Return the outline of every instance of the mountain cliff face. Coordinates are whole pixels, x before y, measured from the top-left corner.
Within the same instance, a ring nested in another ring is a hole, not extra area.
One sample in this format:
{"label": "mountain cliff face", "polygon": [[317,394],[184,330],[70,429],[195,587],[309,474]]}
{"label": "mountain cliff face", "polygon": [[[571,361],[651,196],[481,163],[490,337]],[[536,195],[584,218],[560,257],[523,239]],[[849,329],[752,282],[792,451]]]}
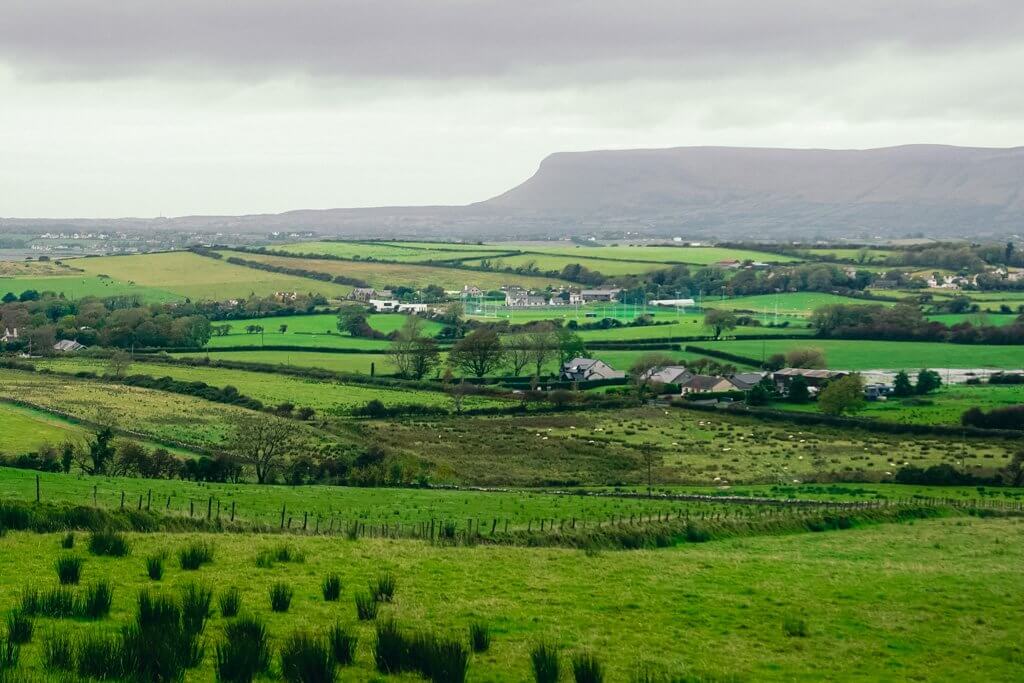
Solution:
{"label": "mountain cliff face", "polygon": [[1024,148],[994,149],[915,145],[871,150],[805,150],[704,147],[553,154],[543,161],[537,173],[523,184],[476,206],[541,216],[562,215],[586,222],[619,221],[626,217],[664,227],[674,223],[687,231],[723,230],[730,236],[776,234],[780,236],[813,232],[839,237],[849,232],[899,235],[918,231],[939,237],[1021,232],[1024,221]]}
{"label": "mountain cliff face", "polygon": [[298,210],[280,214],[239,216],[189,216],[169,219],[71,220],[2,220],[0,227],[109,227],[254,232],[277,230],[308,230],[348,237],[406,237],[502,239],[630,232],[652,236],[680,236],[704,239],[825,239],[922,236],[942,238],[999,238],[1024,234],[1024,147],[1002,149],[914,145],[868,150],[812,150],[710,147],[558,153],[544,159],[534,177],[501,195],[469,206],[386,207],[363,209]]}

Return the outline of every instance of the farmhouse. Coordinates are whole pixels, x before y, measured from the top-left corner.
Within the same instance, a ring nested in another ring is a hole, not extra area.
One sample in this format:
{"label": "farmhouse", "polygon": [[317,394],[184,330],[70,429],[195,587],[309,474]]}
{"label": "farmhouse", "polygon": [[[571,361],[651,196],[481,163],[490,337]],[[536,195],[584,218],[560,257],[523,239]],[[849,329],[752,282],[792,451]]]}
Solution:
{"label": "farmhouse", "polygon": [[668,384],[682,384],[692,378],[695,374],[683,366],[664,366],[666,367],[653,368],[645,372],[641,377],[653,383]]}
{"label": "farmhouse", "polygon": [[63,353],[82,351],[87,347],[73,340],[61,340],[54,344],[52,348],[56,351]]}
{"label": "farmhouse", "polygon": [[13,331],[5,327],[4,333],[0,338],[0,342],[8,343],[7,342],[17,341],[19,337],[18,329],[14,327]]}
{"label": "farmhouse", "polygon": [[561,378],[568,381],[587,381],[607,379],[625,379],[625,372],[616,371],[610,366],[599,360],[586,358],[575,358],[562,365]]}
{"label": "farmhouse", "polygon": [[521,290],[506,292],[505,306],[512,308],[519,308],[542,307],[546,305],[548,301],[546,297],[542,295],[534,295]]}
{"label": "farmhouse", "polygon": [[463,298],[477,298],[483,296],[483,291],[479,287],[467,285],[464,285],[459,295]]}
{"label": "farmhouse", "polygon": [[751,389],[755,386],[765,377],[767,373],[761,372],[750,372],[748,373],[738,373],[727,376],[727,379],[733,386],[736,390],[743,391],[747,391]]}
{"label": "farmhouse", "polygon": [[369,302],[373,299],[391,299],[393,295],[392,290],[376,290],[371,287],[356,287],[349,293],[348,298],[352,300]]}
{"label": "farmhouse", "polygon": [[734,385],[730,381],[723,377],[702,375],[693,375],[685,381],[681,383],[681,394],[730,391],[734,389]]}

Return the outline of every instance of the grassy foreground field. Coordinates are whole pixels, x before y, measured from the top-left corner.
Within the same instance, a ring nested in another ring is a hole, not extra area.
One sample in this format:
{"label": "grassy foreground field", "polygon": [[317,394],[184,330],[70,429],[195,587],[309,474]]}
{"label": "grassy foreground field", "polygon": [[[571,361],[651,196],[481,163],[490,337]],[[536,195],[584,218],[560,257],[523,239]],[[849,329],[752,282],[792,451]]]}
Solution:
{"label": "grassy foreground field", "polygon": [[[626,681],[639,666],[704,680],[930,679],[1012,681],[1024,675],[1024,657],[1017,633],[1022,618],[1019,567],[1024,559],[1024,525],[1018,520],[958,518],[794,536],[748,538],[653,551],[609,552],[588,556],[579,551],[496,547],[445,548],[407,541],[289,538],[306,560],[262,570],[254,564],[257,552],[280,545],[281,538],[240,535],[206,536],[214,546],[213,563],[193,572],[180,571],[172,553],[198,537],[191,534],[130,535],[131,555],[121,558],[84,556],[83,583],[107,577],[114,587],[111,616],[98,622],[38,618],[33,641],[22,648],[19,675],[42,675],[42,640],[58,628],[79,637],[88,632],[115,632],[131,618],[138,592],[146,588],[173,593],[192,581],[211,586],[218,595],[231,585],[241,591],[243,613],[258,615],[267,624],[275,653],[290,632],[306,629],[322,632],[339,621],[359,635],[354,666],[340,669],[340,681],[373,681],[373,624],[356,620],[352,597],[385,570],[398,579],[393,603],[382,604],[378,620],[393,618],[401,625],[465,641],[470,622],[486,621],[494,635],[489,652],[473,655],[468,669],[470,681],[529,681],[529,649],[539,641],[558,647],[565,666],[573,653],[588,650],[602,661],[611,681]],[[0,608],[14,608],[24,587],[48,588],[57,584],[52,567],[59,551],[59,535],[16,532],[0,540]],[[217,613],[206,626],[206,656],[188,680],[213,681],[213,651],[227,621]],[[267,590],[281,580],[295,591],[288,613],[270,611]],[[172,551],[163,582],[147,580],[143,558],[162,550]],[[324,602],[319,591],[323,576],[338,573],[343,585],[340,602]],[[786,635],[785,622],[802,622],[806,636]]]}
{"label": "grassy foreground field", "polygon": [[199,358],[208,358],[212,360],[219,360],[321,368],[341,372],[370,374],[372,365],[378,374],[388,374],[396,372],[391,357],[386,354],[367,353],[351,354],[309,351],[215,351],[170,354],[174,357]]}
{"label": "grassy foreground field", "polygon": [[3,436],[0,451],[17,454],[33,451],[46,444],[54,445],[67,441],[78,442],[83,441],[87,432],[79,427],[44,412],[7,403],[0,402],[0,432]]}
{"label": "grassy foreground field", "polygon": [[143,301],[157,303],[180,300],[183,296],[159,286],[141,286],[133,282],[129,282],[79,273],[65,275],[36,277],[0,278],[0,295],[8,293],[20,294],[27,290],[35,290],[39,292],[53,292],[68,299],[75,300],[87,297],[137,296]]}

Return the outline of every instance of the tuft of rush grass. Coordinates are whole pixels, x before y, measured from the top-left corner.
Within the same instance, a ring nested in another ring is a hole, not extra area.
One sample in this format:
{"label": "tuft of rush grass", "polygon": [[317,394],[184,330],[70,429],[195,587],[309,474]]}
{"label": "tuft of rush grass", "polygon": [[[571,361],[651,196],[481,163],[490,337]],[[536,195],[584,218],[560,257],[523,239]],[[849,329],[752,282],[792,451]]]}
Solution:
{"label": "tuft of rush grass", "polygon": [[79,616],[89,619],[102,619],[109,615],[113,599],[113,587],[108,579],[103,579],[95,583],[88,585],[76,608]]}
{"label": "tuft of rush grass", "polygon": [[89,537],[88,546],[90,552],[95,555],[105,556],[120,557],[127,556],[130,552],[130,545],[123,535],[116,531],[107,529],[92,532]]}
{"label": "tuft of rush grass", "polygon": [[201,541],[195,541],[178,550],[178,556],[180,567],[184,570],[197,570],[202,566],[213,562],[214,549],[212,543]]}
{"label": "tuft of rush grass", "polygon": [[226,683],[251,683],[255,677],[268,671],[270,664],[271,654],[266,627],[256,616],[244,616],[224,624],[224,640],[216,646],[215,664],[217,679]]}
{"label": "tuft of rush grass", "polygon": [[45,636],[42,643],[43,664],[46,669],[52,671],[69,671],[75,667],[75,656],[74,645],[70,637],[65,631],[55,630]]}
{"label": "tuft of rush grass", "polygon": [[240,610],[242,598],[239,589],[232,586],[221,593],[218,599],[221,615],[225,618],[232,618],[238,615]]}
{"label": "tuft of rush grass", "polygon": [[332,661],[338,666],[350,666],[354,661],[356,648],[358,641],[357,635],[349,631],[339,624],[335,624],[328,632],[327,637],[330,646]]}
{"label": "tuft of rush grass", "polygon": [[305,631],[299,631],[290,635],[281,646],[281,673],[287,683],[331,683],[334,679],[334,662],[328,644],[321,639]]}
{"label": "tuft of rush grass", "polygon": [[273,566],[275,562],[288,563],[301,563],[305,561],[305,554],[290,544],[281,544],[271,548],[262,550],[257,554],[256,561],[256,566],[262,568],[269,568]]}
{"label": "tuft of rush grass", "polygon": [[491,636],[489,628],[486,623],[475,621],[469,625],[469,640],[472,650],[477,653],[485,652],[490,648]]}
{"label": "tuft of rush grass", "polygon": [[409,634],[402,631],[392,619],[376,624],[375,663],[378,671],[387,674],[397,674],[414,671],[428,678],[435,683],[464,683],[468,672],[469,652],[464,644],[455,640],[448,640],[427,632]]}
{"label": "tuft of rush grass", "polygon": [[342,588],[342,583],[339,575],[333,573],[324,578],[321,588],[324,600],[331,602],[339,600]]}
{"label": "tuft of rush grass", "polygon": [[358,619],[362,621],[368,621],[376,618],[378,610],[378,603],[370,593],[361,593],[354,594],[354,600]]}
{"label": "tuft of rush grass", "polygon": [[80,678],[108,679],[121,677],[123,671],[125,651],[122,640],[113,634],[91,631],[87,631],[77,644],[75,648],[75,671]]}
{"label": "tuft of rush grass", "polygon": [[7,637],[0,637],[0,674],[17,666],[20,655],[20,646],[11,639]]}
{"label": "tuft of rush grass", "polygon": [[574,654],[572,661],[572,670],[575,683],[603,683],[604,679],[604,668],[596,657],[590,653],[583,652]]}
{"label": "tuft of rush grass", "polygon": [[532,648],[530,654],[532,672],[536,683],[557,683],[559,678],[560,664],[557,648],[547,643],[539,643]]}
{"label": "tuft of rush grass", "polygon": [[197,666],[203,659],[203,645],[200,638],[205,622],[204,605],[208,612],[208,603],[202,591],[196,589],[191,598],[183,595],[183,602],[189,602],[187,616],[175,598],[165,594],[154,594],[146,590],[140,592],[135,622],[124,628],[121,635],[123,677],[134,680],[179,680],[183,677],[185,670]]}
{"label": "tuft of rush grass", "polygon": [[146,558],[146,564],[147,574],[150,579],[154,581],[158,581],[162,580],[164,569],[164,563],[165,559],[164,554],[160,553],[157,553]]}
{"label": "tuft of rush grass", "polygon": [[392,602],[397,585],[397,578],[391,573],[385,573],[378,576],[375,582],[371,582],[370,587],[371,596],[378,602]]}
{"label": "tuft of rush grass", "polygon": [[76,585],[80,582],[83,563],[83,558],[73,555],[66,554],[58,556],[55,566],[59,581],[61,585]]}
{"label": "tuft of rush grass", "polygon": [[183,630],[187,633],[198,635],[203,632],[206,621],[212,613],[211,609],[213,593],[211,589],[192,583],[183,586],[181,590],[181,620]]}
{"label": "tuft of rush grass", "polygon": [[18,645],[26,644],[32,641],[34,625],[30,616],[18,609],[14,609],[8,613],[7,620],[7,639]]}
{"label": "tuft of rush grass", "polygon": [[283,582],[277,582],[271,586],[269,591],[270,605],[273,612],[287,612],[290,606],[293,595],[293,591],[289,585]]}
{"label": "tuft of rush grass", "polygon": [[407,668],[407,662],[409,646],[405,637],[393,620],[389,619],[377,623],[375,631],[376,637],[374,648],[375,665],[379,672],[385,674],[399,674]]}
{"label": "tuft of rush grass", "polygon": [[34,588],[24,588],[21,598],[21,609],[26,615],[35,616],[43,616],[57,618],[75,617],[76,609],[74,593],[70,589],[60,586],[44,592]]}
{"label": "tuft of rush grass", "polygon": [[786,616],[782,622],[782,629],[784,634],[789,637],[798,637],[803,638],[809,636],[809,629],[806,620],[800,617],[792,616]]}
{"label": "tuft of rush grass", "polygon": [[68,532],[61,540],[61,547],[64,549],[71,549],[74,547],[76,538],[74,532]]}

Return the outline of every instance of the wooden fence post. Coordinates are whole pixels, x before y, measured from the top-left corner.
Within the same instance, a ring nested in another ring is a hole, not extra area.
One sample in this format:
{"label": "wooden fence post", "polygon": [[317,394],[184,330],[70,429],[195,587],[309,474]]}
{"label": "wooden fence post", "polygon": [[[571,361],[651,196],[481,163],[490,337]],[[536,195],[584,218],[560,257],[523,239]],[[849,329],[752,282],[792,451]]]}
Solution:
{"label": "wooden fence post", "polygon": [[283,503],[281,513],[281,519],[280,524],[281,528],[284,528],[285,520],[286,507]]}
{"label": "wooden fence post", "polygon": [[235,510],[236,502],[232,500],[231,511],[231,516],[230,521],[234,523],[235,515]]}
{"label": "wooden fence post", "polygon": [[36,490],[36,503],[39,503],[41,499],[40,484],[40,475],[36,474],[35,478]]}
{"label": "wooden fence post", "polygon": [[147,511],[151,509],[151,505],[152,491],[150,488],[147,493],[147,498],[146,507]]}
{"label": "wooden fence post", "polygon": [[120,505],[120,509],[124,510],[125,497],[125,493],[122,489],[121,496]]}

